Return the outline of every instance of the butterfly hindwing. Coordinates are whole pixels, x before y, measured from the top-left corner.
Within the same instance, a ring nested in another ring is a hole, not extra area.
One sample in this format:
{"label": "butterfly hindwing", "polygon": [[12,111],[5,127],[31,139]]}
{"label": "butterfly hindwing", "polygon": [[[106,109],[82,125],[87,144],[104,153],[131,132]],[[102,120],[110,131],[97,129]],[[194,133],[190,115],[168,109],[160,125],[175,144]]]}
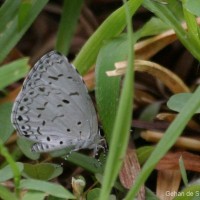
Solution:
{"label": "butterfly hindwing", "polygon": [[98,138],[98,129],[96,113],[90,97],[81,77],[73,66],[68,61],[65,57],[53,51],[42,57],[35,65],[24,82],[23,87],[14,104],[12,112],[12,121],[19,135],[38,143],[43,149],[39,148],[38,151],[49,151],[59,149],[70,145],[76,148],[90,148],[89,145],[95,142],[96,138]]}

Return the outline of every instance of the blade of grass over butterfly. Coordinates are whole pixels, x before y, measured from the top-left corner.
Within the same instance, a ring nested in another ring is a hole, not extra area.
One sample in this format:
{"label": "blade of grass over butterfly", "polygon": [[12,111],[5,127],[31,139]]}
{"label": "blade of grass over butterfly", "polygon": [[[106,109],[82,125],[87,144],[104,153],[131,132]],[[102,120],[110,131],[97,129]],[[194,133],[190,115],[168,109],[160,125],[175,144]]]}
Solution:
{"label": "blade of grass over butterfly", "polygon": [[183,108],[172,123],[165,133],[163,137],[154,150],[147,161],[146,162],[143,167],[140,174],[138,176],[133,187],[129,192],[125,198],[125,200],[132,200],[137,194],[140,188],[144,183],[156,165],[159,161],[165,154],[176,141],[177,139],[181,134],[186,125],[196,111],[199,108],[200,104],[200,100],[199,102],[200,96],[200,87],[198,87],[194,93],[184,106]]}
{"label": "blade of grass over butterfly", "polygon": [[[112,38],[117,36],[124,30],[126,22],[126,17],[125,13],[124,6],[123,6],[117,10],[110,15],[101,25],[90,38],[83,47],[77,56],[73,63],[77,68],[80,73],[83,74],[95,63],[95,60],[102,45],[105,40],[108,40]],[[130,15],[132,16],[141,4],[143,0],[139,0],[135,1],[136,0],[130,0],[128,3],[130,10]]]}
{"label": "blade of grass over butterfly", "polygon": [[2,142],[2,140],[0,140],[0,154],[4,156],[8,163],[9,163],[14,175],[14,179],[15,187],[16,196],[19,197],[19,193],[20,177],[21,177],[20,172],[15,162],[12,157],[9,153],[7,149],[4,146]]}
{"label": "blade of grass over butterfly", "polygon": [[72,38],[77,24],[78,18],[80,16],[80,12],[83,2],[83,0],[74,0],[72,1],[64,1],[64,2],[61,20],[59,24],[58,34],[57,35],[56,50],[65,55],[68,53]]}
{"label": "blade of grass over butterfly", "polygon": [[[33,22],[48,1],[49,0],[42,0],[44,1],[39,0],[35,0],[29,9],[29,13],[26,19],[26,21],[24,21],[23,25],[19,30],[18,17],[19,17],[17,12],[15,15],[11,18],[13,19],[7,18],[10,19],[6,21],[6,29],[5,29],[1,32],[0,43],[1,54],[0,55],[0,61],[1,63],[10,51],[17,43],[21,38]],[[16,11],[14,10],[13,12],[15,13]],[[10,14],[13,15],[13,13]]]}
{"label": "blade of grass over butterfly", "polygon": [[[177,11],[174,11],[173,13],[173,9],[174,5],[182,2],[176,1],[171,1],[164,5],[158,3],[151,0],[144,0],[143,4],[146,8],[150,10],[161,19],[166,23],[170,25],[172,29],[176,32],[177,36],[182,43],[190,52],[193,56],[199,60],[200,60],[200,53],[199,55],[200,47],[200,42],[195,42],[194,35],[191,39],[191,34],[188,34],[187,31],[182,28],[180,20],[178,20],[178,17],[175,12]],[[181,10],[181,5],[180,8],[176,8],[180,10]],[[190,22],[188,21],[188,23],[192,23]],[[193,22],[193,24],[191,26],[195,24]]]}
{"label": "blade of grass over butterfly", "polygon": [[124,0],[124,8],[126,13],[126,17],[128,33],[128,50],[127,48],[128,56],[128,65],[123,86],[116,118],[112,136],[107,162],[105,167],[105,171],[99,200],[109,199],[109,194],[113,186],[118,174],[121,167],[128,143],[128,138],[129,140],[131,122],[132,112],[133,87],[133,44],[132,31],[131,16],[129,9],[129,4]]}

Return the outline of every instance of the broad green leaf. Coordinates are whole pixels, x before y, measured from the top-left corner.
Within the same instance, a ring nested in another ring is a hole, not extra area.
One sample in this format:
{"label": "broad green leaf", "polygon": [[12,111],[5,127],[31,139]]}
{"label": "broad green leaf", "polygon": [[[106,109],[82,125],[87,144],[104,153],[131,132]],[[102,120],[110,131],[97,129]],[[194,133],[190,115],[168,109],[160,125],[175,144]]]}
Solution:
{"label": "broad green leaf", "polygon": [[62,174],[63,170],[61,166],[55,164],[47,163],[41,163],[33,165],[34,164],[25,163],[24,166],[24,170],[22,175],[27,178],[30,178],[42,180],[49,180],[54,178]]}
{"label": "broad green leaf", "polygon": [[91,157],[75,152],[74,152],[66,159],[69,161],[72,163],[73,163],[93,173],[102,173],[103,169],[104,166],[101,166],[101,165],[98,161],[97,159]]}
{"label": "broad green leaf", "polygon": [[103,171],[103,166],[100,165],[103,164],[103,162],[100,164],[98,160],[90,156],[87,156],[83,154],[77,152],[73,152],[69,155],[71,148],[65,148],[67,149],[60,150],[53,152],[51,152],[51,156],[54,157],[61,157],[67,161],[68,161],[87,170],[94,173],[100,172],[99,173]]}
{"label": "broad green leaf", "polygon": [[39,180],[29,179],[22,179],[20,183],[20,188],[23,189],[34,190],[44,192],[50,195],[57,197],[68,199],[75,199],[75,198],[70,192],[60,185],[56,184],[57,183],[52,183]]}
{"label": "broad green leaf", "polygon": [[200,198],[200,184],[193,184],[185,188],[176,195],[175,194],[173,200],[199,200]]}
{"label": "broad green leaf", "polygon": [[33,152],[32,153],[31,148],[34,142],[28,140],[21,137],[20,136],[17,140],[17,144],[22,152],[23,152],[24,155],[33,160],[37,160],[40,156],[40,154],[35,152]]}
{"label": "broad green leaf", "polygon": [[[178,112],[180,112],[184,106],[189,100],[192,96],[192,93],[178,93],[180,94],[176,94],[172,96],[171,96],[167,103],[167,106],[172,110]],[[195,113],[200,113],[200,109],[199,107]]]}
{"label": "broad green leaf", "polygon": [[0,67],[0,90],[1,90],[12,83],[26,76],[27,72],[29,71],[28,58],[23,58],[18,60],[17,60],[5,65]]}
{"label": "broad green leaf", "polygon": [[200,16],[200,1],[196,0],[186,0],[184,6],[186,9],[192,13],[197,16]]}
{"label": "broad green leaf", "polygon": [[122,36],[117,38],[110,41],[102,47],[100,51],[98,56],[95,70],[96,82],[96,91],[95,91],[97,106],[98,113],[105,132],[106,138],[109,142],[110,141],[116,114],[119,100],[120,88],[120,83],[121,77],[109,77],[106,75],[106,71],[114,69],[114,65],[116,61],[117,62],[125,60],[127,56],[126,45],[127,47],[126,36]]}
{"label": "broad green leaf", "polygon": [[99,188],[95,188],[91,190],[87,193],[87,200],[98,200],[98,199],[100,192],[101,189]]}
{"label": "broad green leaf", "polygon": [[5,187],[1,185],[0,186],[0,195],[1,199],[6,200],[18,200],[18,199],[15,195],[14,193],[13,193]]}
{"label": "broad green leaf", "polygon": [[43,192],[33,191],[27,191],[23,197],[22,200],[41,200],[46,199],[44,198],[48,195],[47,194]]}
{"label": "broad green leaf", "polygon": [[[14,177],[14,175],[10,165],[5,166],[4,168],[0,169],[0,182],[3,182],[10,179]],[[17,162],[16,161],[16,165],[18,168],[20,173],[23,171],[24,167],[23,163]]]}
{"label": "broad green leaf", "polygon": [[11,115],[12,105],[14,104],[10,103],[4,103],[0,105],[0,137],[3,142],[4,144],[13,132],[14,130],[14,129],[11,123],[10,117]]}

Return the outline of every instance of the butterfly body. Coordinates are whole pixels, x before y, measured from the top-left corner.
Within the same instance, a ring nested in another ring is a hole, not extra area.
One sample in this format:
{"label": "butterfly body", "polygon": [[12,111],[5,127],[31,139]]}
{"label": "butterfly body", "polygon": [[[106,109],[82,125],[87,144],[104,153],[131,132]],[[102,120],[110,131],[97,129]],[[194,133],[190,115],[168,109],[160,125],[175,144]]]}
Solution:
{"label": "butterfly body", "polygon": [[36,152],[45,152],[57,150],[70,147],[74,150],[77,150],[87,148],[96,150],[102,139],[98,132],[98,126],[96,113],[91,99],[82,78],[74,67],[68,61],[66,57],[54,51],[52,51],[43,56],[34,66],[25,80],[22,89],[17,97],[12,110],[11,120],[19,136],[25,137],[29,140],[36,142],[31,149]]}

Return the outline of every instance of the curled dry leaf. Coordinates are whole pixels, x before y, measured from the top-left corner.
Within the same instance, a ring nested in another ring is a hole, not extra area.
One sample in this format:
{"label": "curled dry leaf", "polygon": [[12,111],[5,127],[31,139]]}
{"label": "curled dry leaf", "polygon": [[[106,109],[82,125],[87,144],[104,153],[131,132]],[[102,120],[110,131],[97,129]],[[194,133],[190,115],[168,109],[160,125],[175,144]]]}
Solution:
{"label": "curled dry leaf", "polygon": [[179,160],[181,156],[182,156],[184,163],[185,169],[188,170],[196,172],[200,172],[200,156],[195,154],[184,151],[180,151],[174,152],[170,151],[172,152],[168,152],[159,162],[156,167],[157,170],[179,170]]}
{"label": "curled dry leaf", "polygon": [[147,59],[153,56],[162,49],[173,42],[176,41],[177,38],[175,33],[172,29],[154,37],[149,38],[141,41],[135,44],[134,48],[135,52],[135,57],[138,59]]}
{"label": "curled dry leaf", "polygon": [[[159,113],[156,117],[157,119],[162,120],[169,122],[171,122],[175,119],[176,115],[177,114],[167,113]],[[187,126],[191,129],[194,130],[198,130],[200,129],[200,125],[198,123],[191,119],[188,124]]]}
{"label": "curled dry leaf", "polygon": [[168,195],[171,193],[177,192],[179,188],[181,180],[181,175],[179,170],[162,170],[158,172],[157,184],[156,189],[156,194],[159,198],[161,200],[171,200],[175,197],[172,195]]}
{"label": "curled dry leaf", "polygon": [[155,102],[155,97],[152,97],[154,96],[145,91],[135,88],[135,93],[134,98],[137,104],[137,102],[140,104],[147,104]]}
{"label": "curled dry leaf", "polygon": [[[153,62],[141,60],[135,60],[135,71],[144,72],[145,72],[151,75],[159,80],[165,85],[169,88],[168,89],[174,93],[186,92],[190,92],[190,90],[184,83],[176,74],[169,70],[165,68],[165,67]],[[115,68],[117,68],[113,71],[108,71],[106,72],[108,76],[118,76],[124,74],[126,69],[127,63],[127,61],[123,61],[121,62],[115,63]]]}
{"label": "curled dry leaf", "polygon": [[[134,183],[135,180],[137,175],[140,171],[140,167],[136,153],[133,146],[134,146],[133,144],[129,144],[125,157],[122,167],[120,171],[119,177],[122,184],[125,188],[130,189]],[[145,191],[144,186],[142,187],[141,188],[137,198],[139,200],[144,200],[145,198]]]}
{"label": "curled dry leaf", "polygon": [[[196,138],[192,138],[190,137],[191,138],[181,136],[181,137],[178,138],[174,145],[174,146],[184,149],[195,151],[199,152],[200,150],[200,139]],[[163,134],[164,133],[153,131],[142,131],[140,136],[147,141],[154,142],[158,142],[161,138],[162,140]]]}
{"label": "curled dry leaf", "polygon": [[89,91],[93,89],[94,89],[95,85],[95,79],[94,72],[94,68],[92,68],[86,75],[85,74],[83,78],[86,85]]}
{"label": "curled dry leaf", "polygon": [[[138,59],[148,59],[153,56],[157,53],[162,49],[173,42],[177,40],[177,37],[175,32],[173,31],[175,30],[169,30],[160,34],[141,41],[135,44],[134,48],[135,52],[135,57]],[[182,23],[182,27],[185,29],[187,29],[186,23]],[[196,19],[197,23],[200,24],[200,17],[199,17],[197,18]]]}

